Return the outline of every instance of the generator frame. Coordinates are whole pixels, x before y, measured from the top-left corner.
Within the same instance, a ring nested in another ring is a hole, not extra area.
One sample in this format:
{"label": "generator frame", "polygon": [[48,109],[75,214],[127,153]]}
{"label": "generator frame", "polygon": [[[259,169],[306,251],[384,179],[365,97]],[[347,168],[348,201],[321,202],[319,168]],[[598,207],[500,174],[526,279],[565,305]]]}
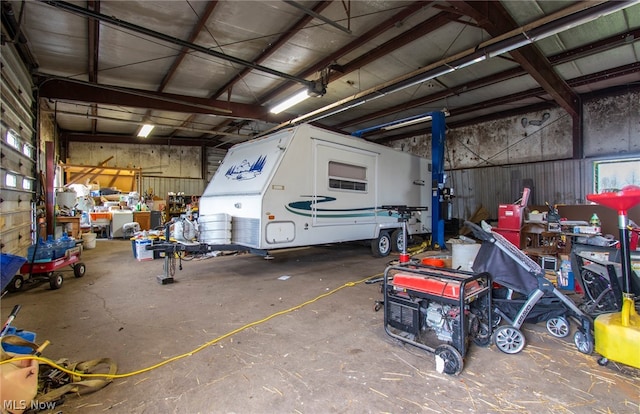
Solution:
{"label": "generator frame", "polygon": [[[437,371],[456,376],[462,371],[470,337],[475,344],[481,346],[488,346],[491,341],[491,275],[486,272],[479,273],[414,264],[388,266],[384,272],[383,283],[384,305],[384,329],[389,336],[435,354]],[[426,301],[458,308],[458,312],[454,319],[459,331],[447,342],[432,337],[437,333],[426,328],[425,315],[421,313],[420,303]],[[472,330],[469,322],[474,320],[478,322]]]}

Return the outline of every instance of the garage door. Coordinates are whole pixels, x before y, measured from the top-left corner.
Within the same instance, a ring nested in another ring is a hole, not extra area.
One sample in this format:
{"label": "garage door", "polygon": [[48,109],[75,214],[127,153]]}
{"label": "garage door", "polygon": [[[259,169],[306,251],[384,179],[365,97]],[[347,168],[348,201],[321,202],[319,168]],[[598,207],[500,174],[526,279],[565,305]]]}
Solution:
{"label": "garage door", "polygon": [[36,189],[36,154],[32,88],[31,79],[26,68],[22,63],[12,44],[7,42],[1,46],[0,53],[2,58],[1,79],[1,115],[0,119],[2,139],[0,145],[1,156],[0,179],[1,196],[0,201],[0,246],[2,252],[24,256],[31,242],[34,228],[34,196]]}

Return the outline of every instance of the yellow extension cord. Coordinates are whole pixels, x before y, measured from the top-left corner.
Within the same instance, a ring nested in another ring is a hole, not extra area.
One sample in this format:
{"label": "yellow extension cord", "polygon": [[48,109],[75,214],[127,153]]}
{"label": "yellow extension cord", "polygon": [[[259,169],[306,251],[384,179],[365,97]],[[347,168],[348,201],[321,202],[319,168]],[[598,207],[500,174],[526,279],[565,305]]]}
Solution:
{"label": "yellow extension cord", "polygon": [[353,282],[348,282],[332,290],[293,307],[272,314],[262,319],[250,323],[231,331],[196,348],[190,352],[175,356],[154,365],[132,372],[120,374],[100,374],[82,373],[70,370],[57,364],[49,359],[33,355],[29,355],[22,357],[16,357],[0,362],[0,365],[7,363],[25,360],[30,360],[34,359],[73,376],[87,378],[124,378],[148,372],[183,358],[188,357],[220,341],[251,327],[253,327],[279,316],[292,312],[333,294],[347,287],[353,287],[368,280],[384,275],[381,273]]}

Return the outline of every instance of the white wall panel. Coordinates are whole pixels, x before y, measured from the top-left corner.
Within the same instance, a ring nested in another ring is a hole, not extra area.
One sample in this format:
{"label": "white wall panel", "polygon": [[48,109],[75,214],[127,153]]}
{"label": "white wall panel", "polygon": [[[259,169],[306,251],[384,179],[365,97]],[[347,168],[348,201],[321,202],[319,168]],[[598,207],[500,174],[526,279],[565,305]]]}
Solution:
{"label": "white wall panel", "polygon": [[123,168],[141,168],[144,174],[164,177],[185,178],[193,178],[198,179],[202,178],[201,167],[200,168],[202,151],[201,147],[181,146],[161,146],[138,144],[111,144],[96,142],[69,142],[69,156],[66,163],[76,165],[96,165],[112,157],[107,164],[109,166]]}

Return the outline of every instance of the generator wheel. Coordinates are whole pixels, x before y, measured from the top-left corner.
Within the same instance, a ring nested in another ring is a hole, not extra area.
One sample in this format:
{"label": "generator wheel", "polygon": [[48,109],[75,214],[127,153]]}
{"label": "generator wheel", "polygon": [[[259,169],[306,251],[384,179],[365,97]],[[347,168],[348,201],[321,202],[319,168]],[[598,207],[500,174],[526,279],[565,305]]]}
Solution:
{"label": "generator wheel", "polygon": [[391,251],[392,247],[391,237],[388,231],[381,231],[378,238],[371,240],[371,250],[374,257],[385,257],[389,255]]}
{"label": "generator wheel", "polygon": [[594,348],[594,344],[592,342],[583,331],[577,330],[574,335],[574,343],[576,347],[581,353],[589,355],[593,352]]}
{"label": "generator wheel", "polygon": [[405,246],[404,233],[402,229],[395,229],[391,234],[391,248],[393,252],[401,252],[404,250]]}
{"label": "generator wheel", "polygon": [[62,286],[64,279],[63,280],[63,275],[60,273],[54,274],[52,273],[49,277],[49,282],[51,289],[55,290],[60,288]]}
{"label": "generator wheel", "polygon": [[514,327],[507,325],[502,325],[496,329],[493,335],[493,341],[498,348],[503,352],[509,354],[515,354],[520,352],[525,347],[525,338],[521,331]]}
{"label": "generator wheel", "polygon": [[463,368],[463,358],[459,351],[451,345],[447,344],[442,344],[435,349],[436,369],[439,373],[444,373],[450,375],[459,375]]}
{"label": "generator wheel", "polygon": [[74,276],[77,278],[83,277],[84,276],[86,271],[86,267],[84,263],[80,262],[73,267],[74,272]]}
{"label": "generator wheel", "polygon": [[559,338],[563,338],[569,335],[570,331],[569,321],[563,316],[551,318],[546,322],[546,327],[550,334],[554,336]]}
{"label": "generator wheel", "polygon": [[8,283],[7,290],[10,292],[17,292],[21,290],[24,286],[24,278],[20,275],[15,275],[9,284]]}

